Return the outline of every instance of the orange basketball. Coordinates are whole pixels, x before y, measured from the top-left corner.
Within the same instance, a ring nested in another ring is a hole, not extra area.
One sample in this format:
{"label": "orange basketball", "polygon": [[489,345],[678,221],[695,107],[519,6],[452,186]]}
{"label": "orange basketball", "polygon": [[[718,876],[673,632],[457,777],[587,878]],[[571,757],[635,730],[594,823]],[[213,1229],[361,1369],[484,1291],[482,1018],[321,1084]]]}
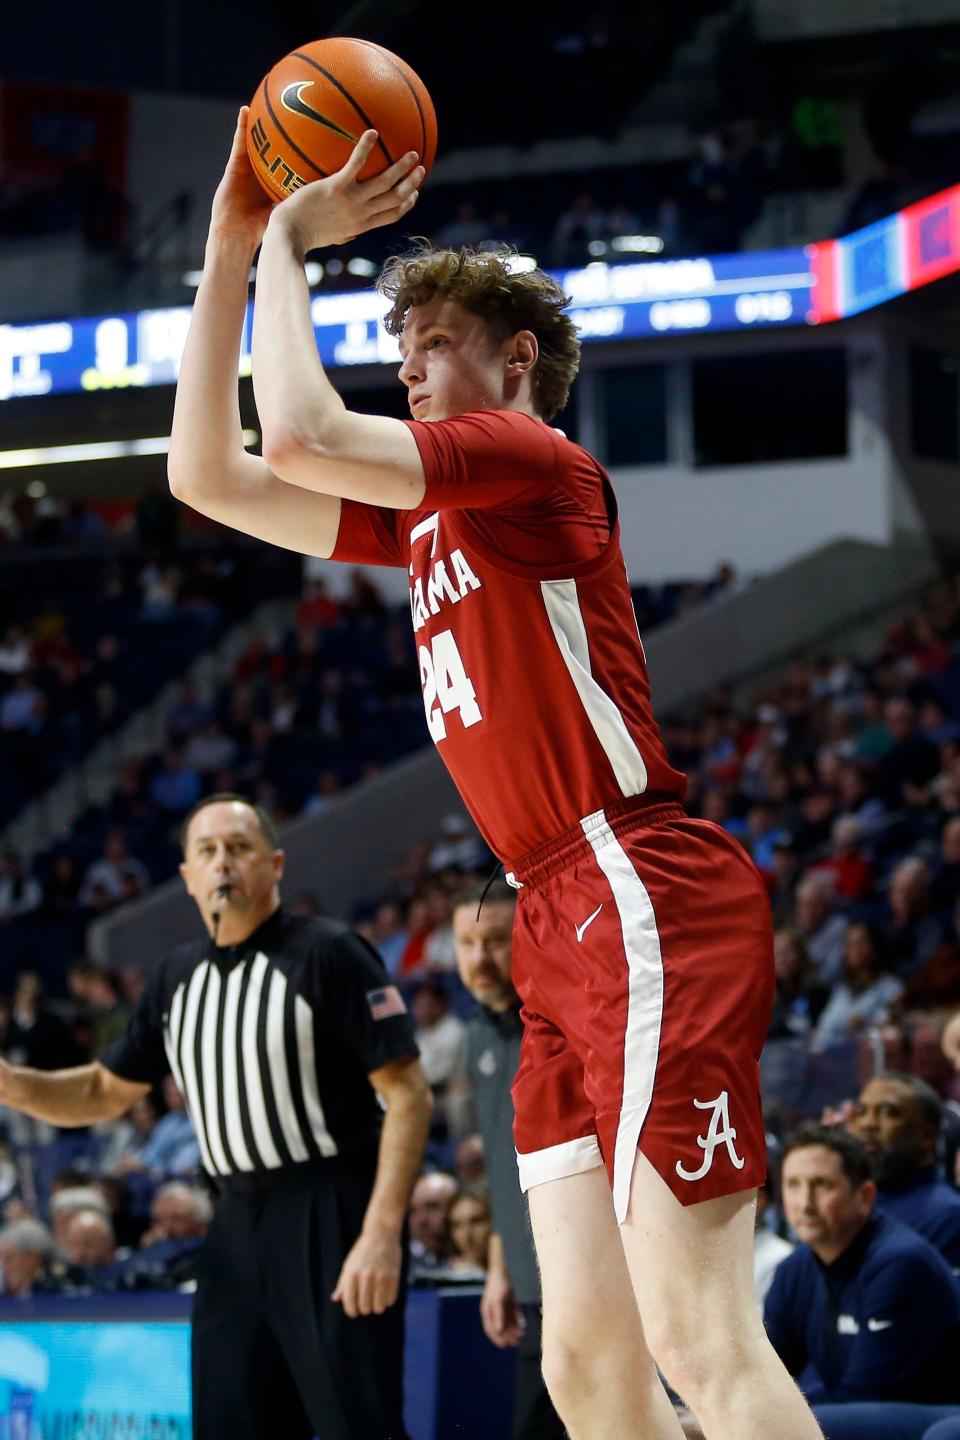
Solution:
{"label": "orange basketball", "polygon": [[342,37],[308,43],[280,60],[263,79],[251,103],[247,132],[247,151],[257,179],[271,199],[277,202],[310,181],[333,174],[345,164],[364,129],[377,129],[379,140],[360,175],[363,180],[382,172],[408,151],[415,151],[428,173],[435,157],[437,130],[434,107],[426,87],[410,66],[387,49],[368,41]]}

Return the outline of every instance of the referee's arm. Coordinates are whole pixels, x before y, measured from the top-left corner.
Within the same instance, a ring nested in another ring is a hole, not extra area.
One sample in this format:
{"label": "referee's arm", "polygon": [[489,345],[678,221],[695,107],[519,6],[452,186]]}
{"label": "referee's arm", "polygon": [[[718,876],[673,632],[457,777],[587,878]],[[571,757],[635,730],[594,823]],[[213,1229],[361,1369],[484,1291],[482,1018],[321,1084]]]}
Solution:
{"label": "referee's arm", "polygon": [[136,1101],[150,1091],[150,1085],[121,1078],[98,1061],[83,1066],[52,1071],[42,1071],[24,1066],[14,1066],[0,1059],[0,1103],[49,1124],[60,1127],[77,1127],[115,1118],[125,1114]]}
{"label": "referee's arm", "polygon": [[345,1259],[332,1299],[341,1303],[347,1316],[380,1314],[397,1300],[403,1263],[402,1231],[410,1194],[421,1167],[433,1104],[431,1092],[418,1059],[408,1057],[391,1062],[369,1074],[370,1081],[387,1107],[380,1136],[376,1175],[361,1233]]}

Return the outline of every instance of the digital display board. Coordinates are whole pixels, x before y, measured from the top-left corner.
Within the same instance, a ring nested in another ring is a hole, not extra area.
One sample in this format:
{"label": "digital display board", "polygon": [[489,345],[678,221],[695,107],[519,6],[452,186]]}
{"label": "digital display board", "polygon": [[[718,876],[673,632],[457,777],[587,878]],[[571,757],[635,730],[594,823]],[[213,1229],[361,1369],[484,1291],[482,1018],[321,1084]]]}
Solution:
{"label": "digital display board", "polygon": [[187,1323],[68,1323],[50,1322],[4,1323],[0,1327],[0,1436],[8,1440],[190,1440],[190,1337]]}
{"label": "digital display board", "polygon": [[813,281],[810,323],[825,323],[860,313],[960,270],[960,184],[931,196],[871,225],[843,237],[808,246]]}
{"label": "digital display board", "polygon": [[[578,269],[552,272],[572,299],[571,312],[584,343],[679,333],[747,330],[803,324],[822,324],[862,312],[960,269],[960,186],[953,187],[848,236],[803,247],[611,265],[599,261]],[[191,316],[189,305],[165,309],[22,325],[0,325],[0,401],[47,394],[172,384],[176,381]],[[399,363],[397,341],[382,328],[386,302],[372,290],[312,296],[311,312],[319,354],[327,367]],[[250,374],[252,303],[245,318],[239,372]]]}

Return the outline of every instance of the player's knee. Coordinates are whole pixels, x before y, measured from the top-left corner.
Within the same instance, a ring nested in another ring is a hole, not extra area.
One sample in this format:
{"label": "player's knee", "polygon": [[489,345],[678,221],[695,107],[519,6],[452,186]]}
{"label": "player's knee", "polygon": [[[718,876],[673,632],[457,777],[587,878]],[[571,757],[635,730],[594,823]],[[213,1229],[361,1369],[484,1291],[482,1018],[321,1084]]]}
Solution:
{"label": "player's knee", "polygon": [[545,1333],[543,1338],[542,1371],[545,1384],[557,1410],[562,1414],[569,1413],[571,1406],[581,1405],[599,1384],[602,1356],[598,1349],[583,1341],[585,1337],[555,1332]]}
{"label": "player's knee", "polygon": [[545,1332],[543,1340],[542,1367],[544,1381],[556,1408],[561,1415],[575,1414],[592,1403],[593,1398],[608,1395],[621,1380],[626,1366],[636,1381],[639,1366],[646,1365],[651,1380],[656,1377],[652,1361],[637,1338],[613,1336],[601,1326],[593,1328],[580,1326],[568,1332]]}
{"label": "player's knee", "polygon": [[734,1333],[726,1326],[715,1330],[705,1329],[702,1315],[699,1324],[685,1323],[682,1317],[672,1317],[653,1329],[647,1327],[647,1340],[658,1366],[672,1388],[696,1411],[698,1403],[703,1403],[715,1387],[728,1390],[739,1376],[747,1376],[752,1370],[753,1333]]}

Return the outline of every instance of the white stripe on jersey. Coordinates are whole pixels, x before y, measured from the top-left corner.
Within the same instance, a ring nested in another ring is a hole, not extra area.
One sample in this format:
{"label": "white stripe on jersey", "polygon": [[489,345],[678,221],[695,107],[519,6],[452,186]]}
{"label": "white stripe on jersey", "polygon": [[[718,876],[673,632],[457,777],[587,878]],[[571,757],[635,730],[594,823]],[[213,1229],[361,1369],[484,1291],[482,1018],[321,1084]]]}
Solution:
{"label": "white stripe on jersey", "polygon": [[242,1125],[239,1087],[238,1056],[239,1023],[238,1006],[246,966],[235,966],[229,973],[225,988],[223,1039],[223,1093],[226,1129],[226,1142],[238,1170],[250,1171],[255,1168],[247,1147]]}
{"label": "white stripe on jersey", "polygon": [[338,1153],[338,1148],[328,1130],[318,1090],[313,1022],[313,1013],[307,1002],[300,996],[295,996],[294,1007],[299,1069],[307,1118],[321,1155],[329,1157]]}
{"label": "white stripe on jersey", "polygon": [[201,1077],[204,1117],[210,1150],[220,1174],[229,1174],[233,1168],[227,1157],[221,1136],[219,1114],[218,1058],[216,1048],[216,1038],[220,1007],[221,985],[220,974],[216,967],[211,966],[204,999],[204,1006],[201,1027]]}
{"label": "white stripe on jersey", "polygon": [[301,1135],[290,1087],[284,1041],[284,1015],[287,987],[286,977],[275,968],[271,974],[267,997],[266,1045],[274,1098],[283,1135],[293,1161],[306,1161],[309,1157],[309,1153]]}
{"label": "white stripe on jersey", "polygon": [[267,1114],[260,1068],[257,1040],[261,990],[268,967],[267,957],[259,951],[251,967],[242,1020],[242,1071],[253,1135],[261,1162],[266,1168],[280,1168],[282,1161],[273,1138]]}
{"label": "white stripe on jersey", "polygon": [[640,1134],[651,1103],[659,1050],[663,1007],[663,964],[655,914],[648,892],[606,820],[603,810],[581,820],[581,826],[593,849],[598,866],[609,882],[619,914],[628,969],[628,1006],[624,1042],[622,1102],[614,1155],[613,1199],[617,1222],[623,1224],[628,1212],[631,1180]]}
{"label": "white stripe on jersey", "polygon": [[175,1037],[184,1083],[183,1092],[205,1167],[210,1173],[217,1174],[207,1142],[197,1073],[195,1044],[200,1000],[206,976],[210,968],[209,962],[204,961],[194,970],[186,992],[182,1025],[179,1035]]}
{"label": "white stripe on jersey", "polygon": [[644,793],[648,782],[647,771],[642,757],[617,706],[592,677],[587,633],[580,608],[576,580],[541,581],[541,590],[554,637],[592,727],[610,763],[622,794],[628,796]]}
{"label": "white stripe on jersey", "polygon": [[177,988],[172,999],[168,1020],[163,1032],[164,1046],[172,1074],[181,1095],[186,1096],[184,1080],[179,1059],[178,1049],[181,1026],[184,995],[186,987],[185,983],[181,983]]}

